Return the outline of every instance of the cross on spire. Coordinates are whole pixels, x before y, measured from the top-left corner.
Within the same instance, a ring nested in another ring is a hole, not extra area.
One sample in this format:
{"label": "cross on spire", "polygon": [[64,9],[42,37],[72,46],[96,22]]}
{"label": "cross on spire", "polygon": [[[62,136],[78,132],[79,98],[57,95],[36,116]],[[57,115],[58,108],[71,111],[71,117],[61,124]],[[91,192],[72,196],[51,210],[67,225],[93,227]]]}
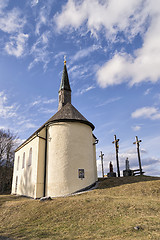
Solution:
{"label": "cross on spire", "polygon": [[64,64],[66,64],[66,55],[64,55]]}

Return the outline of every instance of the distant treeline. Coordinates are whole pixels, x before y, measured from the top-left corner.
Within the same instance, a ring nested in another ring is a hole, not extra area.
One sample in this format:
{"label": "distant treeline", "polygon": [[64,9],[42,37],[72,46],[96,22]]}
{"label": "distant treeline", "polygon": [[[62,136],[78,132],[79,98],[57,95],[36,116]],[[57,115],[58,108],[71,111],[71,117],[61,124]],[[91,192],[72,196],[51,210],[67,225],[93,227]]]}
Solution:
{"label": "distant treeline", "polygon": [[5,193],[10,193],[11,191],[12,181],[13,167],[1,166],[0,167],[0,194]]}
{"label": "distant treeline", "polygon": [[14,151],[17,146],[17,136],[8,130],[0,129],[0,194],[7,192],[11,192],[12,178],[13,169],[14,159]]}

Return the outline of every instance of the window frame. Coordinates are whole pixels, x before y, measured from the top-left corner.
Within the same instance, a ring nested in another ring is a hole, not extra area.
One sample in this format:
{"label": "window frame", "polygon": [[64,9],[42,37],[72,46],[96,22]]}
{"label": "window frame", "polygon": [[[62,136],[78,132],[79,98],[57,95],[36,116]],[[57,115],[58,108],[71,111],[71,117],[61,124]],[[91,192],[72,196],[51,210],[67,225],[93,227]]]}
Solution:
{"label": "window frame", "polygon": [[23,154],[22,167],[23,170],[25,167],[25,151]]}
{"label": "window frame", "polygon": [[32,146],[29,151],[28,165],[29,166],[33,165],[32,164],[32,155],[33,153]]}
{"label": "window frame", "polygon": [[17,163],[17,172],[19,169],[20,157],[21,156],[18,156]]}

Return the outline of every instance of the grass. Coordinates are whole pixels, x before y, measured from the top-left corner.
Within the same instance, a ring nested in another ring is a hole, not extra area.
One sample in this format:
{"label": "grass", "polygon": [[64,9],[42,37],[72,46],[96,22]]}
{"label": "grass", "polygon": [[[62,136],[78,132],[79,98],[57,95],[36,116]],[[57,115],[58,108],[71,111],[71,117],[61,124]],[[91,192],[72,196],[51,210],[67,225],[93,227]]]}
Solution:
{"label": "grass", "polygon": [[[33,239],[37,240],[42,239],[48,239],[59,240],[63,239],[67,240],[86,239],[95,240],[93,239],[122,240],[136,240],[149,240],[147,239],[160,240],[160,178],[148,177],[144,176],[140,177],[115,178],[109,178],[105,180],[99,179],[99,188],[80,195],[62,198],[56,198],[51,201],[42,202],[36,200],[8,195],[0,195],[0,236],[9,237],[13,239]],[[134,229],[135,226],[140,226],[139,230]]]}

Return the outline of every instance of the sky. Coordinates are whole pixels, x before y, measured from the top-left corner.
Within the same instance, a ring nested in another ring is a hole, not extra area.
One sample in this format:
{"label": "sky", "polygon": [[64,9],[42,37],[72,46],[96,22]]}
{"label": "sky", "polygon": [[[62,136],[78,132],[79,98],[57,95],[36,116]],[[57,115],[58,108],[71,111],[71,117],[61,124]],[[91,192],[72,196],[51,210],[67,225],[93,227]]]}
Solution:
{"label": "sky", "polygon": [[160,176],[160,26],[160,0],[71,0],[0,0],[0,129],[9,129],[18,135],[21,142],[26,139],[53,115],[57,112],[58,104],[58,94],[63,68],[64,55],[66,56],[68,73],[72,92],[72,104],[91,122],[95,125],[94,135],[100,140],[97,145],[97,161],[98,175],[101,176],[100,150],[104,153],[104,163],[105,175],[109,170],[109,161],[113,162],[114,171],[117,171],[115,158],[114,135],[119,139],[119,161],[121,173],[125,168],[125,161],[128,156],[131,169],[138,169],[138,161],[136,147],[133,143],[136,135],[141,140],[140,149],[143,170],[146,175]]}

